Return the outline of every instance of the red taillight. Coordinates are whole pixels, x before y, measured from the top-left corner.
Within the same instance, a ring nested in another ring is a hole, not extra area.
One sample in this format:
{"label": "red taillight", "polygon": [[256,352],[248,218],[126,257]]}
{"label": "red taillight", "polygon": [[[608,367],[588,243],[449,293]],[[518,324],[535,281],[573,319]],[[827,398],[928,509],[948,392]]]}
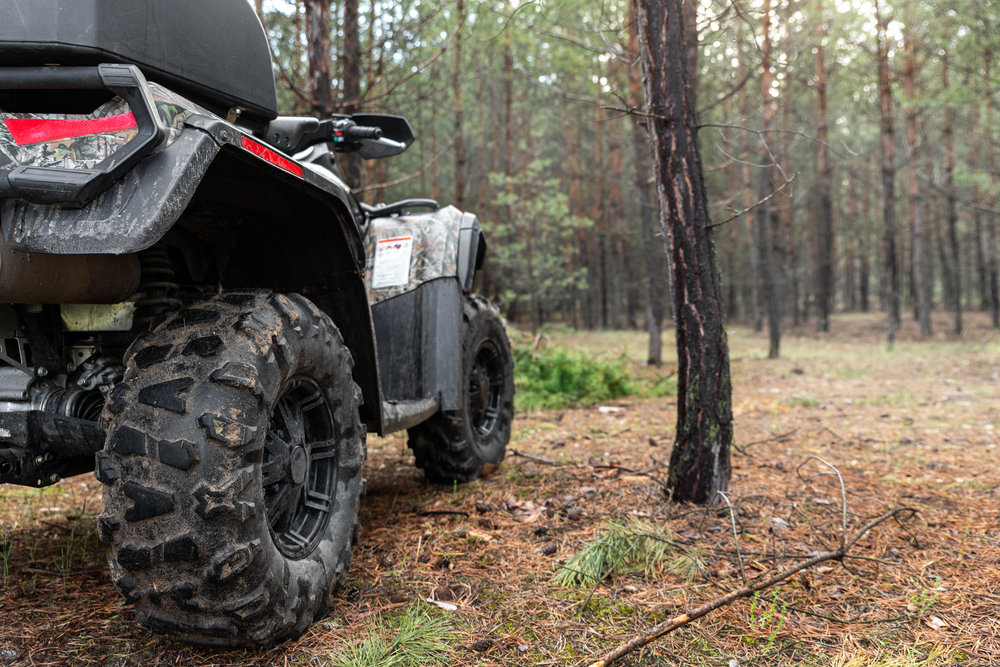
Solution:
{"label": "red taillight", "polygon": [[303,173],[302,168],[292,161],[285,158],[268,148],[244,136],[240,138],[242,147],[269,162],[297,176],[302,177]]}
{"label": "red taillight", "polygon": [[9,118],[4,120],[16,144],[21,145],[32,144],[136,128],[138,123],[131,112],[112,116],[86,120],[44,119],[26,118]]}

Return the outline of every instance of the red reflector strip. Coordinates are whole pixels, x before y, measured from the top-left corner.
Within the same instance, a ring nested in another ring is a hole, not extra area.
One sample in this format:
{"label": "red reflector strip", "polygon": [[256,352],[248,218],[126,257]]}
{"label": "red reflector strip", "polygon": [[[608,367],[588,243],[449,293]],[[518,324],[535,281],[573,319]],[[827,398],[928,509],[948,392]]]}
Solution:
{"label": "red reflector strip", "polygon": [[302,168],[297,164],[292,161],[285,158],[262,145],[243,136],[241,142],[243,148],[271,163],[297,176],[302,177],[303,173]]}
{"label": "red reflector strip", "polygon": [[16,144],[21,145],[39,143],[130,129],[137,127],[137,123],[132,113],[125,113],[107,117],[85,120],[48,119],[26,118],[9,118],[4,121]]}

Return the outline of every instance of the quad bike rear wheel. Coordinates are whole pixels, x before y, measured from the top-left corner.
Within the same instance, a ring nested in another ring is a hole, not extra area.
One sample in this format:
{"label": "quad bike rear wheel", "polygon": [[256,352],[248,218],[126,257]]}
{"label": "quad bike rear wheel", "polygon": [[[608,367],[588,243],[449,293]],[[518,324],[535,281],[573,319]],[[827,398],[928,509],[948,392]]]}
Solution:
{"label": "quad bike rear wheel", "polygon": [[302,296],[254,291],[228,294],[189,305],[135,342],[126,355],[126,377],[113,391],[103,414],[109,434],[95,472],[104,485],[104,513],[99,517],[100,536],[113,542],[109,559],[112,579],[145,626],[185,643],[228,648],[262,646],[296,636],[326,614],[334,588],[344,583],[359,530],[356,521],[366,434],[359,421],[360,392],[351,377],[352,356],[330,319]]}
{"label": "quad bike rear wheel", "polygon": [[498,311],[484,298],[474,295],[463,298],[462,337],[462,378],[461,405],[458,411],[440,411],[426,421],[410,429],[408,443],[415,455],[416,465],[422,468],[430,481],[439,483],[468,482],[479,478],[486,463],[499,464],[504,457],[509,438],[513,413],[514,382],[511,346]]}

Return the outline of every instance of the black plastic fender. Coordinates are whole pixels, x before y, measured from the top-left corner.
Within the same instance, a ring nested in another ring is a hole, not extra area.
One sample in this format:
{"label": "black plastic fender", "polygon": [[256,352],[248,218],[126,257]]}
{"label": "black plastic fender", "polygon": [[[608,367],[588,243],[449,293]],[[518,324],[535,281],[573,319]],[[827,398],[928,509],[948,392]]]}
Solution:
{"label": "black plastic fender", "polygon": [[0,216],[5,237],[13,250],[21,252],[64,254],[100,253],[105,254],[128,254],[151,247],[173,226],[187,206],[207,170],[219,151],[219,145],[205,132],[190,130],[183,133],[171,146],[144,159],[107,190],[81,208],[33,204],[20,199],[0,199]]}

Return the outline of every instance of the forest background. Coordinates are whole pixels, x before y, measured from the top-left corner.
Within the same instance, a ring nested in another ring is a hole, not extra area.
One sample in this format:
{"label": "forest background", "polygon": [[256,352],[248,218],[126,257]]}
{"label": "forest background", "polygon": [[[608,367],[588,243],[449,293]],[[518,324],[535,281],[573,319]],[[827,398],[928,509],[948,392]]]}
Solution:
{"label": "forest background", "polygon": [[[931,309],[946,309],[955,314],[948,327],[961,334],[961,310],[987,309],[998,327],[997,228],[994,99],[999,82],[991,62],[1000,38],[992,28],[999,13],[994,3],[842,0],[715,2],[701,0],[687,25],[687,58],[697,63],[694,76],[704,168],[729,321],[745,321],[759,331],[768,320],[774,356],[782,321],[794,326],[815,317],[819,330],[826,330],[831,312],[881,309],[890,312],[890,334],[898,326],[900,302],[931,335]],[[345,179],[370,203],[425,196],[477,213],[489,234],[491,255],[479,289],[501,303],[508,319],[538,326],[556,321],[580,328],[656,327],[670,308],[645,126],[633,7],[626,0],[469,2],[462,0],[256,0],[273,51],[281,114],[381,112],[407,116],[419,139],[398,159],[344,164]]]}

